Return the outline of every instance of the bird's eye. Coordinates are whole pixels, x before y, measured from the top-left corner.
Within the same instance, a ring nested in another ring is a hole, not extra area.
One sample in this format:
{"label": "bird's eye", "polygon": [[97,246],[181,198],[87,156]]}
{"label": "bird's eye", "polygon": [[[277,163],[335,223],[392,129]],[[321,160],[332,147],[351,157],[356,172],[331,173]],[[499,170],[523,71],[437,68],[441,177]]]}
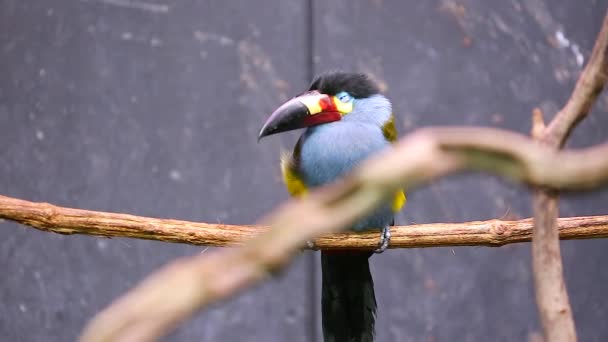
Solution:
{"label": "bird's eye", "polygon": [[351,102],[352,98],[351,95],[346,92],[342,92],[340,93],[339,93],[335,96],[343,103],[347,103]]}

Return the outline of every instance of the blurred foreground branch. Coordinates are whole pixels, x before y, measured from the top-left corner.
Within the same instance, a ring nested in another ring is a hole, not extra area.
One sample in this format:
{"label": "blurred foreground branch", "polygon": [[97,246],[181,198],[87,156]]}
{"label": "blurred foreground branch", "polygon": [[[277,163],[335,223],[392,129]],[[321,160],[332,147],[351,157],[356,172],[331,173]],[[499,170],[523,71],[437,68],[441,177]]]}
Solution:
{"label": "blurred foreground branch", "polygon": [[289,261],[307,240],[338,231],[351,224],[391,196],[398,189],[403,187],[409,190],[442,176],[464,171],[484,171],[529,184],[561,190],[576,190],[591,189],[608,182],[608,144],[576,151],[556,151],[519,134],[497,129],[483,128],[456,127],[420,130],[402,139],[391,149],[369,159],[348,176],[338,182],[316,190],[303,199],[289,201],[267,216],[261,223],[271,228],[258,235],[239,248],[221,250],[175,261],[155,273],[95,317],[83,332],[82,341],[149,341],[168,333],[182,321],[209,304],[226,298],[262,280]]}
{"label": "blurred foreground branch", "polygon": [[[63,234],[82,234],[109,237],[135,238],[177,243],[221,247],[238,246],[269,229],[263,226],[251,226],[216,224],[144,217],[125,214],[102,212],[61,207],[46,203],[38,203],[7,197],[0,195],[0,218],[9,220],[33,227],[42,231]],[[391,227],[392,238],[390,248],[408,248],[452,246],[489,246],[496,247],[514,243],[531,241],[532,235],[533,219],[506,221],[494,219],[494,220],[457,223],[436,223]],[[562,218],[558,220],[558,227],[561,239],[587,239],[608,237],[608,215],[580,217]],[[373,230],[368,232],[342,232],[323,236],[315,240],[315,246],[324,249],[361,249],[372,250],[378,247],[379,234]]]}
{"label": "blurred foreground branch", "polygon": [[[557,219],[559,215],[557,193],[542,189],[537,189],[534,195],[534,225],[532,249],[533,269],[537,305],[543,327],[545,339],[552,342],[573,342],[577,340],[576,331],[564,278],[557,226]],[[538,110],[533,117],[532,135],[544,145],[558,149],[564,145],[571,132],[582,119],[587,116],[597,98],[601,92],[608,77],[608,11],[597,38],[589,61],[582,72],[570,97],[566,104],[546,127],[543,122],[542,113]]]}

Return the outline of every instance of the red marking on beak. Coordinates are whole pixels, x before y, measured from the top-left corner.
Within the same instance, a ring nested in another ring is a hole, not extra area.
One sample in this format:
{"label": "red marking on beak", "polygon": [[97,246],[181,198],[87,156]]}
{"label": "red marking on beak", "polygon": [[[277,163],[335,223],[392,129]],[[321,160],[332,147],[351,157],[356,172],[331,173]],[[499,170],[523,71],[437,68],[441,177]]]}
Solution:
{"label": "red marking on beak", "polygon": [[332,122],[341,120],[341,114],[336,111],[329,112],[323,111],[321,113],[304,118],[303,123],[306,127],[320,124]]}
{"label": "red marking on beak", "polygon": [[339,112],[334,102],[330,96],[324,96],[319,100],[319,104],[322,110],[322,112]]}
{"label": "red marking on beak", "polygon": [[304,118],[303,123],[302,121],[303,126],[308,127],[320,124],[332,122],[341,120],[341,115],[336,106],[331,96],[323,95],[319,100],[319,105],[322,111],[320,113],[314,114]]}

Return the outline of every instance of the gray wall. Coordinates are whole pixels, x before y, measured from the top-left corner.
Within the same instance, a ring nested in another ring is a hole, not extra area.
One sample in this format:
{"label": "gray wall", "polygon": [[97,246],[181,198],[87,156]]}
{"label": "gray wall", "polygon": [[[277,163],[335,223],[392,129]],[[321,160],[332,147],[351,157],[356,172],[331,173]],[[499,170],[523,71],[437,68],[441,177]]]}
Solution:
{"label": "gray wall", "polygon": [[[588,57],[608,1],[525,0],[401,1],[279,1],[234,2],[113,0],[1,0],[0,9],[0,194],[82,208],[209,222],[251,223],[287,197],[280,183],[278,164],[280,150],[292,148],[296,134],[256,142],[257,129],[275,106],[304,89],[314,73],[333,68],[367,71],[381,81],[394,104],[401,134],[429,125],[481,125],[529,132],[531,109],[539,105],[549,117],[564,103],[581,68],[576,51]],[[378,341],[527,341],[540,332],[531,283],[529,244],[496,248],[447,248],[396,250],[373,258],[379,305]],[[135,240],[51,235],[4,221],[0,225],[0,336],[3,341],[73,341],[88,318],[146,275],[175,257],[201,253],[202,248]],[[199,315],[166,340],[173,341],[319,341],[319,265],[315,253],[303,253],[283,275]],[[530,216],[530,199],[524,188],[484,175],[452,177],[410,194],[406,212],[397,219],[399,224]],[[605,341],[608,337],[606,288],[608,273],[602,263],[608,256],[608,240],[563,242],[565,270],[581,341]],[[608,136],[608,97],[603,96],[592,114],[573,135],[570,147],[598,144]],[[561,204],[562,216],[607,214],[608,191],[568,197]],[[571,46],[560,46],[555,33],[562,32]]]}

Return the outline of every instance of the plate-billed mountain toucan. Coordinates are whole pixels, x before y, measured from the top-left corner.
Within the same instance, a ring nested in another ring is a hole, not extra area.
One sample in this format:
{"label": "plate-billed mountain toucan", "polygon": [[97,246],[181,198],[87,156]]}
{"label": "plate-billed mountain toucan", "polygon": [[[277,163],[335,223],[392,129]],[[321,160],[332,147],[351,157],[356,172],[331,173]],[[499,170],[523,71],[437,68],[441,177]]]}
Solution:
{"label": "plate-billed mountain toucan", "polygon": [[[259,134],[259,138],[278,133],[301,128],[306,128],[296,145],[292,155],[283,156],[281,164],[283,179],[289,193],[293,196],[303,196],[311,188],[335,181],[369,156],[389,146],[397,137],[390,101],[380,93],[378,85],[364,74],[356,73],[333,72],[320,75],[314,79],[308,91],[284,103],[266,121]],[[325,342],[366,342],[374,340],[376,305],[373,283],[368,260],[373,252],[333,251],[322,251],[322,323]],[[354,224],[351,229],[356,231],[378,229],[381,236],[381,244],[376,252],[382,252],[387,248],[390,238],[389,226],[394,223],[394,215],[405,205],[405,194],[400,190],[394,198]]]}

